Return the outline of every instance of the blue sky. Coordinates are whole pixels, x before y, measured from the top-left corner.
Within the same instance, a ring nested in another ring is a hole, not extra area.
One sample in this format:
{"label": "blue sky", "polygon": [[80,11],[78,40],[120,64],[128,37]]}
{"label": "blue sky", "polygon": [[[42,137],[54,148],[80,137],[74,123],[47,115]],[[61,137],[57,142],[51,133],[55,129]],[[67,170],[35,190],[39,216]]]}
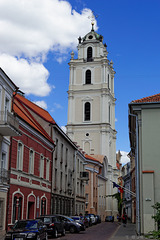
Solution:
{"label": "blue sky", "polygon": [[67,112],[68,104],[67,93],[69,81],[69,68],[70,54],[72,50],[76,53],[77,38],[86,34],[91,28],[89,17],[91,11],[98,16],[96,19],[98,28],[97,32],[104,36],[104,41],[107,45],[108,55],[108,59],[114,61],[115,79],[116,117],[117,143],[115,149],[127,152],[130,150],[128,132],[128,104],[133,100],[159,93],[160,80],[160,62],[159,58],[160,50],[160,0],[102,0],[97,1],[85,0],[65,1],[51,0],[0,0],[0,65],[13,81],[26,93],[26,97],[35,102],[40,101],[41,106],[44,106],[50,113],[60,126],[65,126],[67,123]]}

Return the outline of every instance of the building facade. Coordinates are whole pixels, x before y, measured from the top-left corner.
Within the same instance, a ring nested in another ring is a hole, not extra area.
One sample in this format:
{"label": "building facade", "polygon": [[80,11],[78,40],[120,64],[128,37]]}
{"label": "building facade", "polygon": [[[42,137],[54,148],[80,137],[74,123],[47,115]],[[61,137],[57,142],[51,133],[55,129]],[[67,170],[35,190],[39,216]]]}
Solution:
{"label": "building facade", "polygon": [[116,142],[115,119],[115,108],[114,85],[114,77],[113,62],[107,59],[107,54],[106,44],[103,44],[103,37],[97,33],[93,29],[81,39],[79,37],[78,52],[78,59],[74,59],[74,52],[71,53],[71,59],[69,64],[70,68],[70,77],[68,95],[68,112],[67,135],[74,141],[76,141],[87,154],[98,154],[107,156],[109,162],[114,168],[116,165]]}
{"label": "building facade", "polygon": [[[74,59],[74,52],[71,53],[71,59],[69,64],[70,68],[70,75],[68,95],[68,111],[67,134],[73,141],[77,142],[84,151],[89,155],[94,158],[95,155],[99,155],[106,156],[110,171],[106,171],[108,179],[106,192],[108,196],[115,193],[112,187],[112,181],[117,181],[116,150],[116,141],[115,118],[115,107],[114,84],[114,75],[113,62],[108,60],[107,56],[108,54],[106,45],[103,41],[103,37],[94,31],[94,25],[92,25],[92,30],[87,34],[83,38],[79,37],[78,52],[78,58]],[[117,206],[113,203],[112,198],[108,198],[106,215],[117,215]]]}
{"label": "building facade", "polygon": [[131,179],[130,166],[130,162],[126,163],[122,168],[122,172],[123,186],[125,189],[123,195],[123,209],[124,207],[129,220],[133,219],[132,218],[132,204],[131,187]]}
{"label": "building facade", "polygon": [[19,123],[17,119],[14,115],[12,111],[12,98],[13,92],[19,90],[16,86],[1,68],[0,69],[0,231],[5,229],[6,225],[6,219],[7,195],[9,187],[9,165],[10,157],[9,153],[10,143],[10,136],[19,136],[20,134],[19,127]]}
{"label": "building facade", "polygon": [[160,180],[159,167],[159,143],[160,129],[159,125],[160,111],[160,94],[159,94],[133,101],[129,105],[129,133],[131,150],[132,154],[135,158],[136,187],[136,216],[137,232],[140,234],[144,234],[157,228],[154,221],[152,217],[154,214],[154,210],[152,206],[157,202],[159,202],[160,196],[160,189],[159,184]]}
{"label": "building facade", "polygon": [[56,146],[55,152],[53,158],[53,178],[52,191],[53,207],[52,212],[58,214],[63,214],[69,216],[82,213],[83,215],[85,212],[85,183],[88,178],[87,172],[85,170],[85,159],[84,155],[78,148],[56,123],[52,127],[53,138],[55,142]]}
{"label": "building facade", "polygon": [[77,212],[78,213],[84,213],[85,209],[85,197],[84,188],[85,182],[88,178],[85,172],[85,165],[84,163],[85,159],[84,155],[77,145],[71,140],[57,124],[55,121],[47,111],[41,108],[20,95],[18,95],[20,101],[25,107],[29,114],[33,116],[34,119],[36,119],[38,126],[43,128],[50,138],[54,141],[55,145],[55,150],[53,153],[52,176],[51,193],[52,191],[51,209],[51,213],[63,214],[68,215],[73,215]]}
{"label": "building facade", "polygon": [[[20,126],[21,136],[15,136],[11,138],[10,155],[10,188],[8,194],[8,198],[7,223],[8,227],[12,226],[16,220],[23,219],[33,219],[37,217],[42,214],[49,214],[51,207],[51,197],[52,163],[53,153],[55,145],[53,141],[45,131],[38,123],[35,119],[26,108],[23,102],[24,97],[18,94],[14,95],[13,109],[17,116],[19,121]],[[27,104],[27,99],[25,99],[25,100]]]}

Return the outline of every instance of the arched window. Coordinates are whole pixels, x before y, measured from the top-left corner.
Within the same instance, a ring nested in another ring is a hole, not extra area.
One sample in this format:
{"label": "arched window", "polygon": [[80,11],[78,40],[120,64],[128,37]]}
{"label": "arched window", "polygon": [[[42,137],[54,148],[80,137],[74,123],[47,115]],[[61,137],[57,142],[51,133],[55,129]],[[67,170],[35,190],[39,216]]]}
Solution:
{"label": "arched window", "polygon": [[86,72],[86,79],[85,83],[87,84],[91,84],[91,72],[92,71],[88,70]]}
{"label": "arched window", "polygon": [[92,47],[88,47],[87,50],[87,60],[88,62],[92,61]]}
{"label": "arched window", "polygon": [[85,122],[86,121],[90,121],[90,104],[91,103],[87,102],[85,104],[84,117]]}

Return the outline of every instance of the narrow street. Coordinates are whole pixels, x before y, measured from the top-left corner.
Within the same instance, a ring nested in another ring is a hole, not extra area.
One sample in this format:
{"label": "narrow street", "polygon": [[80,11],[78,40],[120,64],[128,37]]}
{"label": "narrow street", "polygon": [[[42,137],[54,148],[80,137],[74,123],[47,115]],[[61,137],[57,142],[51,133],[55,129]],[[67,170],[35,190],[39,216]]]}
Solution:
{"label": "narrow street", "polygon": [[[66,234],[64,237],[59,237],[56,239],[67,240],[108,240],[117,229],[118,227],[117,223],[103,222],[101,223],[88,228],[86,228],[86,231],[78,233],[72,234],[68,232]],[[49,240],[53,238],[51,238],[49,237]]]}

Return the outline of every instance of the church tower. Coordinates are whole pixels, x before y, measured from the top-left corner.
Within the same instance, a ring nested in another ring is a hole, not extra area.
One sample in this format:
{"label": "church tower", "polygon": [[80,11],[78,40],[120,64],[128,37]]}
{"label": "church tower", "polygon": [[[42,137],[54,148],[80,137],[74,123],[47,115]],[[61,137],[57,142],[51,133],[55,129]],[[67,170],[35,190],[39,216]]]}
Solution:
{"label": "church tower", "polygon": [[115,72],[113,68],[113,62],[108,60],[107,56],[108,54],[106,45],[103,41],[103,36],[94,31],[94,24],[92,24],[92,28],[90,32],[83,37],[84,38],[79,37],[78,50],[78,58],[74,59],[74,52],[71,53],[71,59],[69,63],[70,69],[70,77],[68,95],[68,112],[67,133],[70,138],[75,142],[88,154],[103,155],[107,156],[109,162],[114,168],[116,163],[116,141],[115,118],[115,107],[114,84],[114,76]]}

